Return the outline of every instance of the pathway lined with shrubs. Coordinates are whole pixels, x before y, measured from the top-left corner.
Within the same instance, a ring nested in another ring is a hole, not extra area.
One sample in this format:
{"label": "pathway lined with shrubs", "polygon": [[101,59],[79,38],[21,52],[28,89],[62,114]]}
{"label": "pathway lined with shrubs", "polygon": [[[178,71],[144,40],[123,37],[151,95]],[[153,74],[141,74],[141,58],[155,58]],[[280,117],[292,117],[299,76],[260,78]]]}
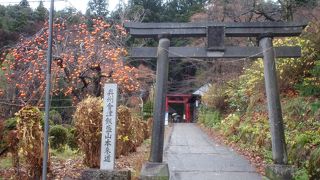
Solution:
{"label": "pathway lined with shrubs", "polygon": [[248,161],[228,148],[211,141],[208,136],[197,127],[196,124],[190,124],[178,123],[173,125],[173,130],[168,144],[165,150],[165,161],[167,161],[169,165],[171,180],[194,180],[198,179],[205,180],[245,180],[258,180],[262,178],[249,163]]}

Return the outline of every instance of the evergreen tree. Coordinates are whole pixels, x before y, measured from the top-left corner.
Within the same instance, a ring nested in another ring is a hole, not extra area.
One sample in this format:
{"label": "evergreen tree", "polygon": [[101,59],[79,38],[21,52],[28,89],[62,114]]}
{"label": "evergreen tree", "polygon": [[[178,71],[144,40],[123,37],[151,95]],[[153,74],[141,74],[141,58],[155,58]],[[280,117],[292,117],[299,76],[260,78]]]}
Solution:
{"label": "evergreen tree", "polygon": [[101,17],[102,18],[106,18],[109,12],[108,11],[108,4],[107,0],[90,0],[88,3],[88,8],[86,14],[88,16],[91,18]]}
{"label": "evergreen tree", "polygon": [[131,7],[131,9],[140,9],[137,7],[141,7],[146,11],[145,16],[143,20],[143,22],[160,22],[162,21],[163,13],[163,7],[162,0],[129,0],[129,4]]}
{"label": "evergreen tree", "polygon": [[67,22],[71,24],[78,23],[80,23],[82,15],[83,14],[76,9],[72,7],[67,7],[63,9],[58,11],[55,13],[55,17],[59,17],[63,19],[67,19]]}
{"label": "evergreen tree", "polygon": [[119,1],[116,8],[110,13],[110,18],[108,18],[115,22],[121,23],[121,22],[124,17],[121,16],[125,13],[126,9],[126,6],[123,1],[124,0],[119,0]]}
{"label": "evergreen tree", "polygon": [[48,11],[44,6],[43,1],[41,0],[38,7],[35,9],[34,14],[34,19],[37,21],[44,21],[46,20],[48,15]]}
{"label": "evergreen tree", "polygon": [[20,0],[22,1],[18,4],[22,7],[30,7],[29,2],[26,0]]}
{"label": "evergreen tree", "polygon": [[25,7],[18,5],[14,5],[12,6],[8,6],[6,9],[6,13],[8,25],[8,30],[10,31],[14,31],[20,33],[24,33],[29,34],[29,32],[33,31],[34,27],[31,25],[35,22],[32,19],[33,12],[31,8],[29,7]]}
{"label": "evergreen tree", "polygon": [[172,1],[168,1],[165,5],[165,13],[163,13],[164,15],[164,21],[177,22],[188,22],[191,16],[196,13],[203,11],[206,3],[209,1],[207,0],[170,0]]}

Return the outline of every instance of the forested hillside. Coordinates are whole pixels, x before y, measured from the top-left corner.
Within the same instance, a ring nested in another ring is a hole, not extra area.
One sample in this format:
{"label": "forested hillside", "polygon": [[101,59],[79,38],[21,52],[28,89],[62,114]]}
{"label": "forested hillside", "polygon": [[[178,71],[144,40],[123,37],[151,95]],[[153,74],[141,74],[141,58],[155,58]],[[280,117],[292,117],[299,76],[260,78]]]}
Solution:
{"label": "forested hillside", "polygon": [[6,6],[0,5],[0,49],[4,48],[4,46],[12,46],[18,39],[20,35],[29,36],[37,32],[41,27],[47,18],[48,11],[43,5],[42,1],[40,2],[38,7],[34,10],[30,8],[28,1],[21,1],[21,3],[14,5]]}

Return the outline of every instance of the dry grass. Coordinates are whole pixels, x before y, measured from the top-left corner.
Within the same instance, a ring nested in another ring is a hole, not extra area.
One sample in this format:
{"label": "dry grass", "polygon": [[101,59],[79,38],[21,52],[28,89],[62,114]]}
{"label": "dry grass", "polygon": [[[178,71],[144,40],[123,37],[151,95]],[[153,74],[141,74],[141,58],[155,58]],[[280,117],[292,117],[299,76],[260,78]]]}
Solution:
{"label": "dry grass", "polygon": [[143,164],[146,162],[147,162],[150,150],[150,139],[148,139],[144,141],[144,143],[139,147],[138,147],[136,152],[131,153],[127,156],[120,156],[119,159],[116,160],[116,168],[122,170],[130,170],[132,173],[132,178],[133,180],[137,180],[140,174],[141,169]]}

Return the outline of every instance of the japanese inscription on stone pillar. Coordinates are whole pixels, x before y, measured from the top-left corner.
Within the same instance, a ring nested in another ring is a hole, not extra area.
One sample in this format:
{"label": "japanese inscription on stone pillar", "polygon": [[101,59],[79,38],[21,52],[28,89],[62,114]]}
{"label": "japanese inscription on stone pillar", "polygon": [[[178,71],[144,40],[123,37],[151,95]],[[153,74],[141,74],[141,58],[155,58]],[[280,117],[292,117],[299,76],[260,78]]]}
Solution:
{"label": "japanese inscription on stone pillar", "polygon": [[101,144],[100,170],[101,169],[108,170],[113,170],[114,168],[115,153],[116,139],[116,123],[117,109],[116,111],[117,105],[117,97],[118,93],[117,84],[105,84],[104,88],[103,113],[102,131]]}

